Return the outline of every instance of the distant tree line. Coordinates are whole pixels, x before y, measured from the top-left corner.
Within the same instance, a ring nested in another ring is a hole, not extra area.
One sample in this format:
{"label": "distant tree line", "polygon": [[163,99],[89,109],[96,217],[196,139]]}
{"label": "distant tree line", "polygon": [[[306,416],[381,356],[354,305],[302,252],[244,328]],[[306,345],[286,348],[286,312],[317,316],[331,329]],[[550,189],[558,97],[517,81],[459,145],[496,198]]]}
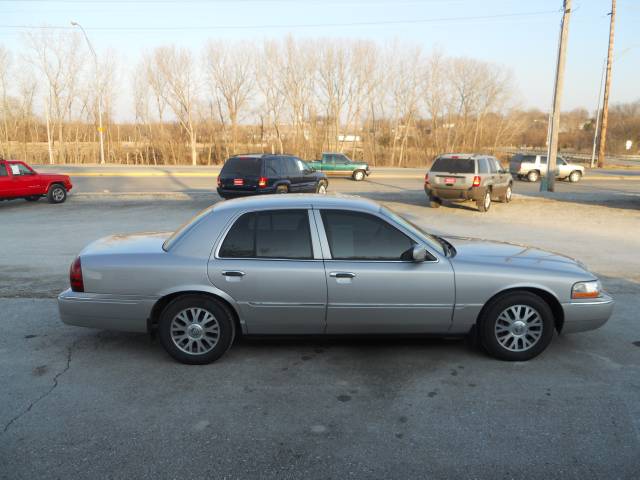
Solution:
{"label": "distant tree line", "polygon": [[[450,57],[437,50],[427,53],[418,47],[397,43],[382,45],[367,40],[298,40],[291,37],[258,43],[211,41],[199,52],[166,45],[143,54],[132,73],[123,73],[114,51],[100,55],[97,73],[92,58],[79,35],[47,31],[26,35],[19,53],[0,46],[0,155],[38,163],[96,163],[98,159],[97,100],[102,93],[106,158],[108,162],[159,165],[220,163],[237,152],[289,152],[310,160],[324,151],[341,151],[376,165],[410,166],[427,164],[437,153],[456,151],[494,151],[501,147],[545,147],[548,117],[542,111],[518,109],[518,97],[512,74],[502,66],[470,58]],[[636,154],[640,133],[640,101],[611,107],[608,147],[611,152],[623,152],[625,140],[632,140]],[[563,149],[590,151],[595,121],[585,109],[563,113],[560,143]],[[116,122],[118,97],[133,99],[128,122]]]}

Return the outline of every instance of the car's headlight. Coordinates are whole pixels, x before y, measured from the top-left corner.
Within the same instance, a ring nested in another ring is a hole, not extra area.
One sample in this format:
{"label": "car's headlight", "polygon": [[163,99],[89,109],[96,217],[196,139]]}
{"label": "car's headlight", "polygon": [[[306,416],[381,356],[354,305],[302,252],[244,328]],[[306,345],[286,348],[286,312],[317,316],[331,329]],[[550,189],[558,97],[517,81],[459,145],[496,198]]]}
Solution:
{"label": "car's headlight", "polygon": [[596,298],[600,296],[602,288],[599,280],[593,280],[595,281],[579,282],[573,285],[572,290],[571,297],[574,299],[592,298]]}

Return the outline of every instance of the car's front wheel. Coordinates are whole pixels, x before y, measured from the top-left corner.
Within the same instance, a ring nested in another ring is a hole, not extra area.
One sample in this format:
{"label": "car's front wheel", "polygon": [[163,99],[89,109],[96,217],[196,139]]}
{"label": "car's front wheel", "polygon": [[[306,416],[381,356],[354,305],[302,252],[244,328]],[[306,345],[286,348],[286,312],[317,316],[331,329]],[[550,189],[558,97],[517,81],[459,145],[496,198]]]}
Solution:
{"label": "car's front wheel", "polygon": [[47,198],[49,203],[56,204],[62,203],[66,200],[67,192],[64,186],[57,184],[53,184],[49,189],[47,193]]}
{"label": "car's front wheel", "polygon": [[187,364],[208,364],[220,358],[230,347],[235,337],[235,325],[232,315],[227,306],[212,298],[202,295],[186,295],[177,298],[166,306],[160,316],[158,327],[159,338],[164,349],[177,361]]}
{"label": "car's front wheel", "polygon": [[353,173],[352,177],[354,181],[360,181],[364,180],[365,176],[365,172],[361,170],[357,170]]}
{"label": "car's front wheel", "polygon": [[538,172],[539,171],[533,170],[527,174],[527,178],[529,182],[533,182],[534,183],[538,181],[540,176]]}
{"label": "car's front wheel", "polygon": [[580,171],[573,171],[568,177],[570,182],[575,183],[579,182],[581,178],[582,175]]}
{"label": "car's front wheel", "polygon": [[322,181],[318,184],[316,191],[316,193],[321,194],[323,195],[327,193],[327,186],[326,182]]}
{"label": "car's front wheel", "polygon": [[504,193],[500,198],[500,201],[504,203],[508,203],[511,201],[512,195],[512,187],[513,186],[509,185],[508,186]]}
{"label": "car's front wheel", "polygon": [[526,361],[536,356],[546,349],[553,337],[554,325],[554,318],[550,307],[541,297],[529,292],[512,292],[497,298],[488,305],[479,324],[479,333],[481,344],[489,354],[499,359],[511,361]]}

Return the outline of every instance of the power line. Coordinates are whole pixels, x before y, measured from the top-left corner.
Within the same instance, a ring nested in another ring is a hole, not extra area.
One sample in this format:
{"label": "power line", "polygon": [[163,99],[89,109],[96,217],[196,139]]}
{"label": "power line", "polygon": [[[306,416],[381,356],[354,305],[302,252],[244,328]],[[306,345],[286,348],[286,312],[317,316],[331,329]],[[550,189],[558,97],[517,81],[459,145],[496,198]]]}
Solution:
{"label": "power line", "polygon": [[[288,24],[235,25],[186,26],[130,27],[111,26],[87,27],[86,30],[99,31],[167,31],[212,30],[287,28],[309,28],[332,27],[356,27],[413,24],[448,22],[478,20],[486,20],[537,16],[553,14],[558,14],[557,9],[544,11],[476,16],[446,17],[422,19],[372,21],[332,23]],[[73,27],[62,25],[0,25],[0,28],[13,29],[71,30]]]}

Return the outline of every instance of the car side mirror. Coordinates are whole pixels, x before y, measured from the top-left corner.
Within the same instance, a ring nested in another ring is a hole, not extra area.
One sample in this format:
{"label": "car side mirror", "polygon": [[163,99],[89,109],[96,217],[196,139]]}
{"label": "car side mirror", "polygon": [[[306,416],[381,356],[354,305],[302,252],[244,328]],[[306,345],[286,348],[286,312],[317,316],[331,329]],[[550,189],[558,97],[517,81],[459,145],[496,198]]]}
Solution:
{"label": "car side mirror", "polygon": [[424,262],[427,258],[427,254],[428,254],[427,250],[424,246],[420,245],[415,245],[413,248],[412,253],[412,257],[414,262]]}

